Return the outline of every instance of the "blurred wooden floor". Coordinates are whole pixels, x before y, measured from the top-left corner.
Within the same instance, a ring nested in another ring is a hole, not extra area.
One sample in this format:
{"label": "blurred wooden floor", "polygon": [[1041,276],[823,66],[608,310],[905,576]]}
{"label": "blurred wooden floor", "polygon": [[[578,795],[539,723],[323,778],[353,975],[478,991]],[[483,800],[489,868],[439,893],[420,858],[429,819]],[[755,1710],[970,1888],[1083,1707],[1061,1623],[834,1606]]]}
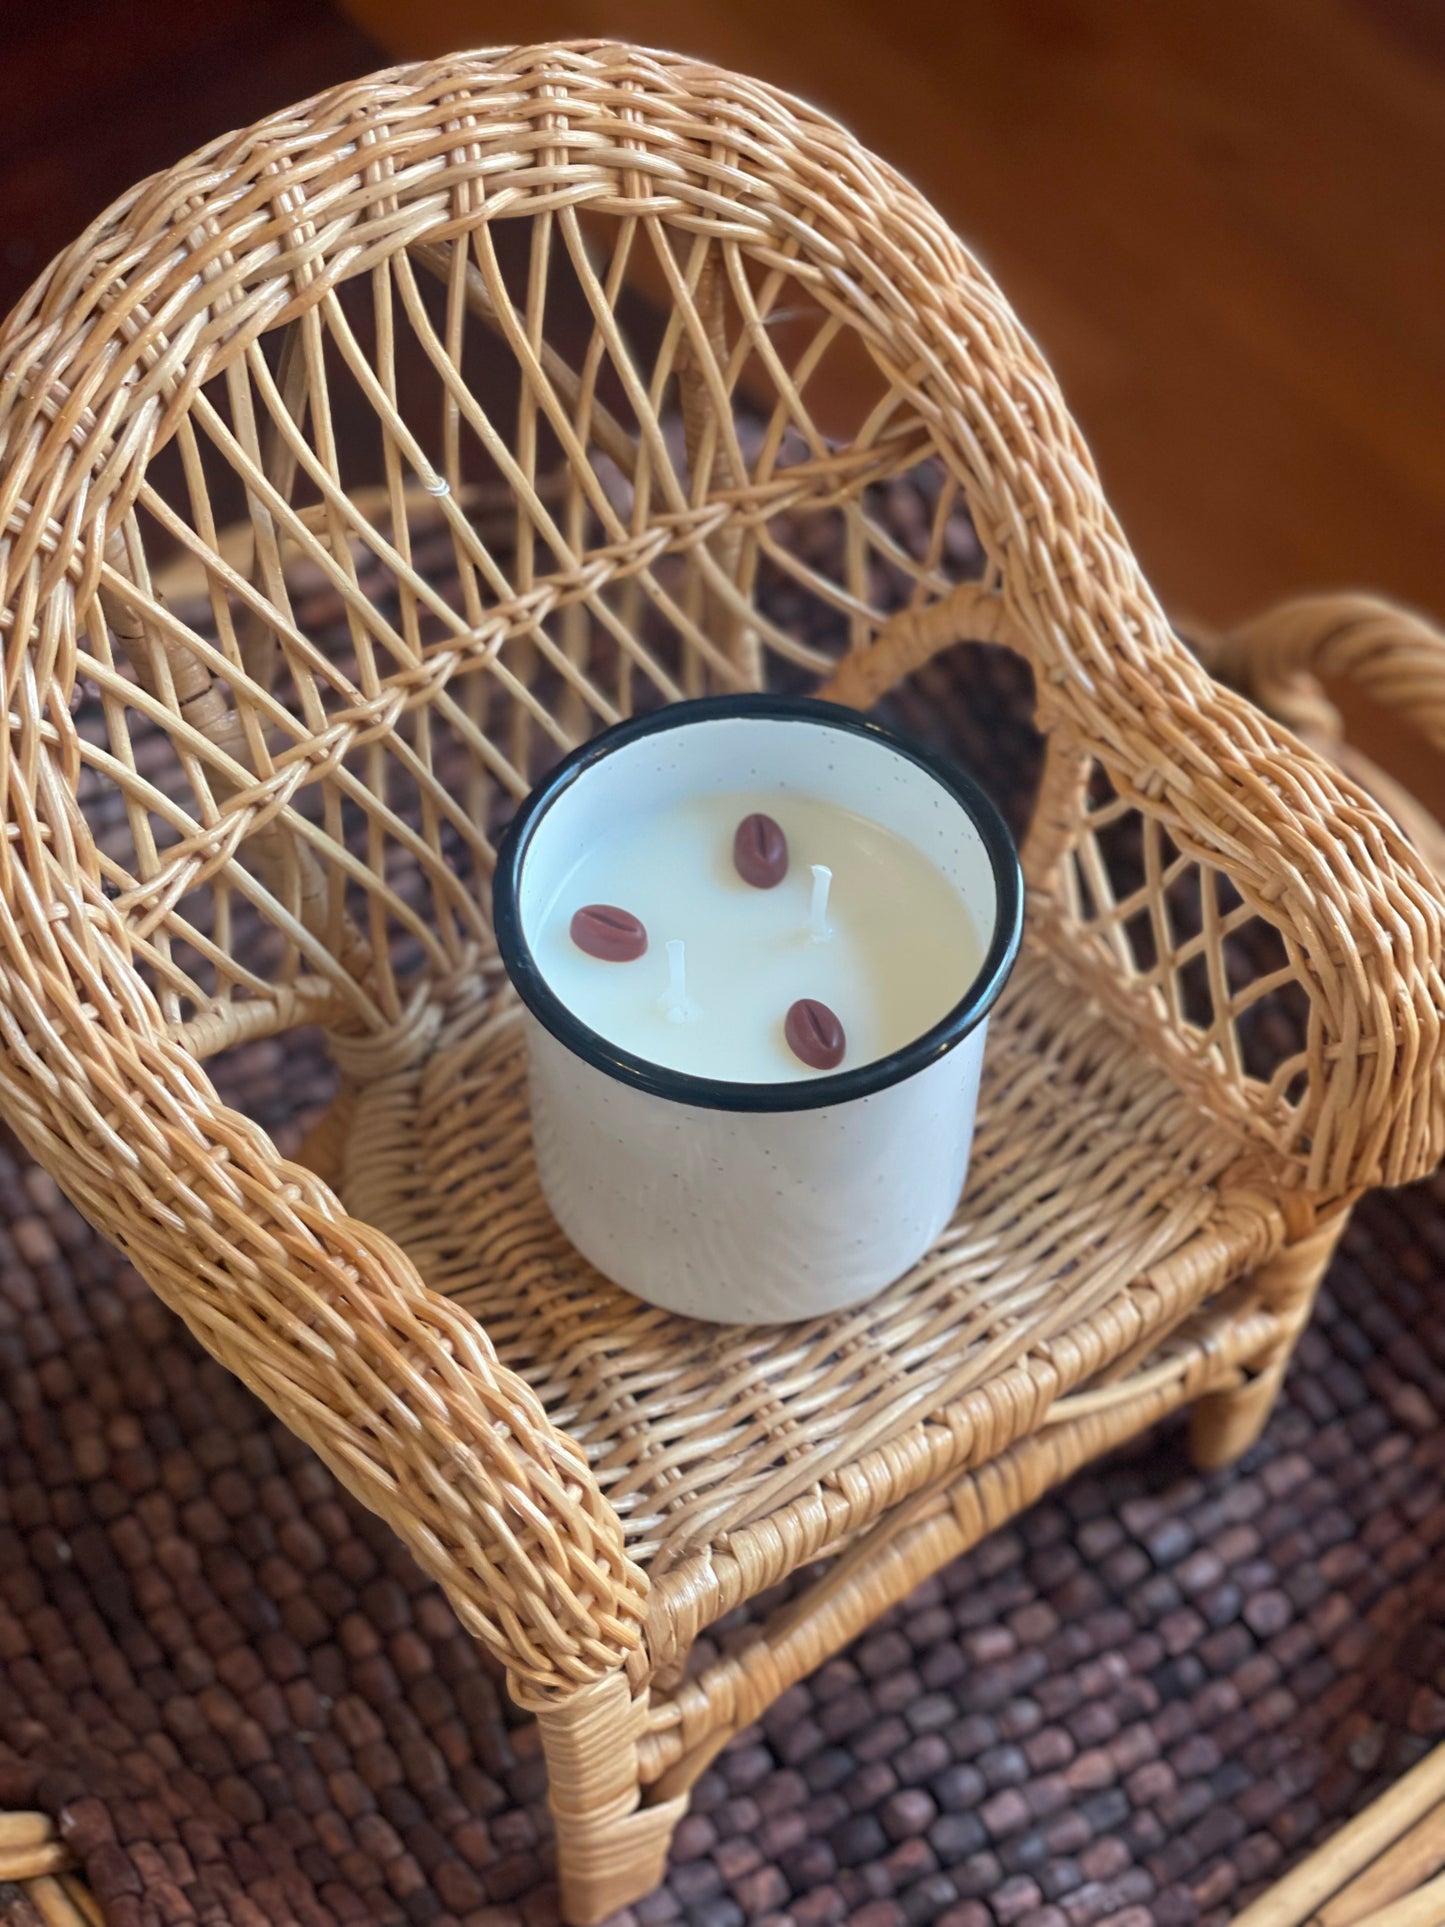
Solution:
{"label": "blurred wooden floor", "polygon": [[351,0],[354,15],[399,55],[529,38],[610,32],[701,53],[810,96],[916,180],[983,256],[1055,364],[1145,565],[1171,603],[1221,618],[1301,586],[1367,580],[1445,611],[1445,4],[1378,0],[961,0],[952,6],[852,0]]}
{"label": "blurred wooden floor", "polygon": [[[212,133],[392,57],[553,35],[618,34],[701,53],[811,96],[915,178],[984,257],[1053,361],[1147,572],[1174,611],[1223,621],[1302,587],[1373,586],[1445,614],[1445,3],[1427,0],[912,0],[352,0],[352,17],[308,0],[252,0],[224,11],[145,1],[62,0],[9,18],[6,119],[0,125],[0,297],[7,301],[116,192]],[[1374,727],[1375,750],[1408,760]]]}

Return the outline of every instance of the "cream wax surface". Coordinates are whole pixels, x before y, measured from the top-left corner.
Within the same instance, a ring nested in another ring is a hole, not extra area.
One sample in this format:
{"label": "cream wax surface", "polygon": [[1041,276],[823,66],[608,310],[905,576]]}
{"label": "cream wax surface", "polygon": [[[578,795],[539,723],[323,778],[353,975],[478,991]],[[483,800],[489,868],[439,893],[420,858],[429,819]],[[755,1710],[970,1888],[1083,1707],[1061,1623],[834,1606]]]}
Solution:
{"label": "cream wax surface", "polygon": [[[984,946],[962,893],[910,840],[838,804],[781,788],[692,795],[658,810],[625,811],[594,831],[533,925],[533,952],[540,972],[565,1006],[601,1037],[655,1064],[704,1078],[747,1083],[778,1083],[817,1076],[790,1051],[783,1035],[786,1012],[798,998],[816,998],[835,1011],[847,1035],[842,1071],[885,1057],[932,1027],[961,999],[979,970]],[[605,962],[581,952],[569,935],[573,913],[591,903],[628,909],[646,925],[650,945],[644,958],[628,963]],[[737,875],[732,855],[736,826],[753,811],[769,814],[782,826],[789,843],[789,874],[773,889],[756,889]],[[687,1018],[668,1016],[668,941],[685,943]],[[809,932],[815,863],[832,870],[825,940]]]}

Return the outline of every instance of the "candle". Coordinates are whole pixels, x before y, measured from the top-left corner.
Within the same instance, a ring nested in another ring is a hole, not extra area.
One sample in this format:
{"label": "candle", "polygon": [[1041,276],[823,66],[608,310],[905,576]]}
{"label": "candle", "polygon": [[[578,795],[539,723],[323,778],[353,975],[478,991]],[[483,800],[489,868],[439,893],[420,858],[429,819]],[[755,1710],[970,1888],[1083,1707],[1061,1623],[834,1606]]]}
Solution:
{"label": "candle", "polygon": [[[704,1078],[764,1083],[816,1077],[785,1042],[785,1018],[795,1000],[817,999],[835,1011],[847,1031],[849,1064],[868,1064],[907,1043],[944,1017],[975,977],[982,952],[975,920],[959,889],[912,843],[851,809],[780,788],[688,795],[665,808],[634,809],[601,826],[541,909],[534,955],[544,979],[569,1010],[601,1037],[659,1065]],[[600,960],[574,943],[570,926],[579,907],[599,902],[622,907],[646,928],[650,946],[639,960],[623,964]],[[774,888],[754,888],[737,873],[732,854],[737,824],[764,810],[781,826],[791,854],[789,873]],[[675,940],[686,952],[688,1023],[669,1022],[668,958]]]}
{"label": "candle", "polygon": [[809,1316],[853,1302],[905,1271],[951,1216],[965,1175],[986,1019],[1016,953],[1022,906],[1017,858],[997,813],[966,776],[849,712],[802,700],[740,697],[685,703],[609,730],[562,763],[523,805],[499,855],[494,908],[502,960],[526,1007],[534,1138],[542,1187],[564,1232],[606,1275],[656,1303],[707,1318],[748,1321]]}

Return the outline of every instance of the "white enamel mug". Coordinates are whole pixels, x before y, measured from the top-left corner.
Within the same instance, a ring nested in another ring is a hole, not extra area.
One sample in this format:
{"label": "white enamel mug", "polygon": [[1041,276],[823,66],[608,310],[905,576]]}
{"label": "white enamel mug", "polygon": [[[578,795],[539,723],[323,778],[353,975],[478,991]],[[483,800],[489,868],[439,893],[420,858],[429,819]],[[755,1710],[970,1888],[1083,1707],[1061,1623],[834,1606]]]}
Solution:
{"label": "white enamel mug", "polygon": [[[1021,937],[1023,888],[1016,850],[996,807],[964,772],[852,711],[812,700],[754,695],[681,702],[605,731],[560,763],[526,799],[502,843],[494,885],[494,921],[503,964],[526,1008],[533,1132],[540,1183],[561,1230],[606,1277],[657,1306],[719,1323],[762,1323],[808,1319],[856,1304],[904,1274],[952,1218],[967,1174],[988,1013],[1008,977]],[[686,797],[740,789],[739,770],[764,792],[772,775],[791,789],[865,817],[914,844],[961,895],[980,939],[981,963],[960,999],[937,1023],[885,1057],[799,1081],[744,1083],[691,1075],[635,1055],[586,1026],[547,983],[533,951],[542,918],[591,837],[624,810],[662,811]]]}

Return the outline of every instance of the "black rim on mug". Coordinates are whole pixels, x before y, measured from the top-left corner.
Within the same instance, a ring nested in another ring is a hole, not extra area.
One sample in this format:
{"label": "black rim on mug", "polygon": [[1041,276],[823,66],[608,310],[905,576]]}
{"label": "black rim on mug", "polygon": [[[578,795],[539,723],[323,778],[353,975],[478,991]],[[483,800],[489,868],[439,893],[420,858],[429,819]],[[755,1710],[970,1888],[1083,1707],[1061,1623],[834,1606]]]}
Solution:
{"label": "black rim on mug", "polygon": [[[811,698],[744,694],[682,701],[611,726],[558,762],[523,802],[503,837],[493,884],[493,924],[503,965],[520,998],[545,1029],[579,1057],[621,1083],[649,1094],[701,1108],[757,1114],[814,1110],[868,1097],[918,1073],[953,1049],[976,1028],[996,1002],[1016,958],[1022,933],[1023,881],[1017,852],[1009,831],[992,800],[968,774],[941,757],[852,710]],[[996,903],[994,927],[983,961],[963,996],[934,1026],[892,1052],[857,1067],[804,1080],[775,1083],[736,1082],[700,1077],[650,1062],[605,1039],[580,1020],[547,984],[525,935],[520,910],[520,886],[529,843],[553,803],[599,761],[629,743],[695,723],[731,719],[809,721],[871,740],[920,767],[961,806],[979,834],[992,869]]]}

